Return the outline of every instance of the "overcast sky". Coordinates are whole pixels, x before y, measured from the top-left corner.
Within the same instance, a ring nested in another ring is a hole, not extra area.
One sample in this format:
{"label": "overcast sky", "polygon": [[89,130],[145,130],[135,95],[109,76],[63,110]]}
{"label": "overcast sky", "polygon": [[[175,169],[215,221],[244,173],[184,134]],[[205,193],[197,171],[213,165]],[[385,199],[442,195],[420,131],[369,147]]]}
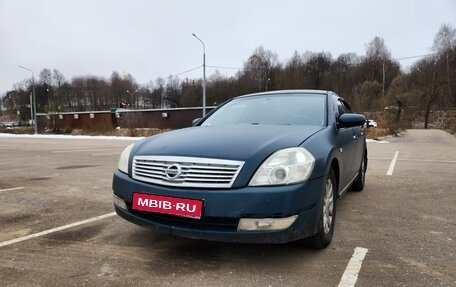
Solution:
{"label": "overcast sky", "polygon": [[[447,23],[456,28],[456,0],[314,0],[180,0],[0,0],[0,96],[13,88],[13,84],[30,77],[30,73],[17,67],[22,65],[33,70],[36,75],[44,68],[60,70],[68,80],[77,75],[92,75],[109,78],[112,72],[130,73],[140,85],[160,77],[167,77],[200,66],[202,62],[202,45],[191,34],[196,34],[206,43],[207,65],[233,67],[241,67],[257,46],[261,46],[277,54],[281,62],[285,62],[297,51],[330,52],[335,59],[340,53],[353,52],[364,56],[366,44],[376,36],[383,37],[394,58],[399,58],[430,53],[434,37],[441,25]],[[180,79],[202,77],[202,69],[180,75]],[[222,74],[233,75],[235,70],[219,69]],[[403,60],[399,62],[406,67],[412,62]],[[215,68],[207,68],[208,76],[214,72]]]}

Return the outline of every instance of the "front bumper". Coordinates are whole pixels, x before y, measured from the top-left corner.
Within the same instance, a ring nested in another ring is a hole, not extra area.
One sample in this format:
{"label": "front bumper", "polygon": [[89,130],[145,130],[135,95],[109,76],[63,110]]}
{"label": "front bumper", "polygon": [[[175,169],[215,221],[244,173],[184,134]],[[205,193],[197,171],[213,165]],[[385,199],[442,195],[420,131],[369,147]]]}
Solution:
{"label": "front bumper", "polygon": [[[284,243],[311,236],[317,231],[321,209],[321,196],[324,184],[324,179],[320,178],[293,185],[279,186],[248,187],[233,189],[201,189],[179,188],[160,186],[133,180],[124,173],[116,171],[114,175],[113,184],[114,194],[125,201],[127,209],[115,205],[115,209],[118,215],[133,223],[166,233],[188,238],[227,242],[260,243]],[[139,212],[131,209],[133,196],[135,192],[147,193],[151,194],[184,198],[204,200],[203,216],[200,220],[157,214]],[[237,228],[240,218],[279,218],[288,217],[293,215],[298,215],[297,219],[289,228],[278,231],[238,231]]]}

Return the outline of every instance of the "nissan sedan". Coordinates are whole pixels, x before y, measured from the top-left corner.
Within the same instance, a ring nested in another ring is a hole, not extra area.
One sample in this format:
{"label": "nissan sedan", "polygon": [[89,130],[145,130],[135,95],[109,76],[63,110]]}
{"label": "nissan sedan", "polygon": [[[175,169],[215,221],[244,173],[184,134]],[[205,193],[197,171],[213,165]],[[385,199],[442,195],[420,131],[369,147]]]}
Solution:
{"label": "nissan sedan", "polygon": [[113,180],[114,204],[117,214],[130,222],[162,232],[188,238],[229,242],[258,243],[285,243],[297,240],[312,248],[325,248],[332,240],[336,216],[336,200],[349,189],[359,191],[363,190],[367,165],[367,150],[363,127],[365,120],[364,116],[352,113],[348,104],[334,92],[315,90],[287,90],[245,95],[229,100],[195,123],[192,127],[152,136],[129,146],[122,152]]}

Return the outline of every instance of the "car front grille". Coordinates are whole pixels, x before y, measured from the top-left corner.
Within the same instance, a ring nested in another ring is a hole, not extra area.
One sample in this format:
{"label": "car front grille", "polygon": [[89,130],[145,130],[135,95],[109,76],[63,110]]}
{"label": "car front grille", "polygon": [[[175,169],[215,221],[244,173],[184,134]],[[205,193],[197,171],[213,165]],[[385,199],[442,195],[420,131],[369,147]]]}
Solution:
{"label": "car front grille", "polygon": [[135,156],[133,159],[133,179],[146,182],[169,186],[207,188],[227,188],[231,187],[235,180],[244,163],[240,161],[225,160],[206,158],[184,157],[158,156]]}

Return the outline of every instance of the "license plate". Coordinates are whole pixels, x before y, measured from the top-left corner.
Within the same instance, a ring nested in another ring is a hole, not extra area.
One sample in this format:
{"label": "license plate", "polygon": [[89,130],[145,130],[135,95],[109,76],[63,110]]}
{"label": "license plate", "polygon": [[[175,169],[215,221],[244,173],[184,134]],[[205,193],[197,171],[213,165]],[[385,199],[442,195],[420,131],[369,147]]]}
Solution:
{"label": "license plate", "polygon": [[203,205],[203,201],[199,200],[182,198],[164,196],[149,194],[137,193],[133,193],[133,200],[132,209],[134,210],[148,212],[153,212],[191,218],[200,219],[202,215]]}

